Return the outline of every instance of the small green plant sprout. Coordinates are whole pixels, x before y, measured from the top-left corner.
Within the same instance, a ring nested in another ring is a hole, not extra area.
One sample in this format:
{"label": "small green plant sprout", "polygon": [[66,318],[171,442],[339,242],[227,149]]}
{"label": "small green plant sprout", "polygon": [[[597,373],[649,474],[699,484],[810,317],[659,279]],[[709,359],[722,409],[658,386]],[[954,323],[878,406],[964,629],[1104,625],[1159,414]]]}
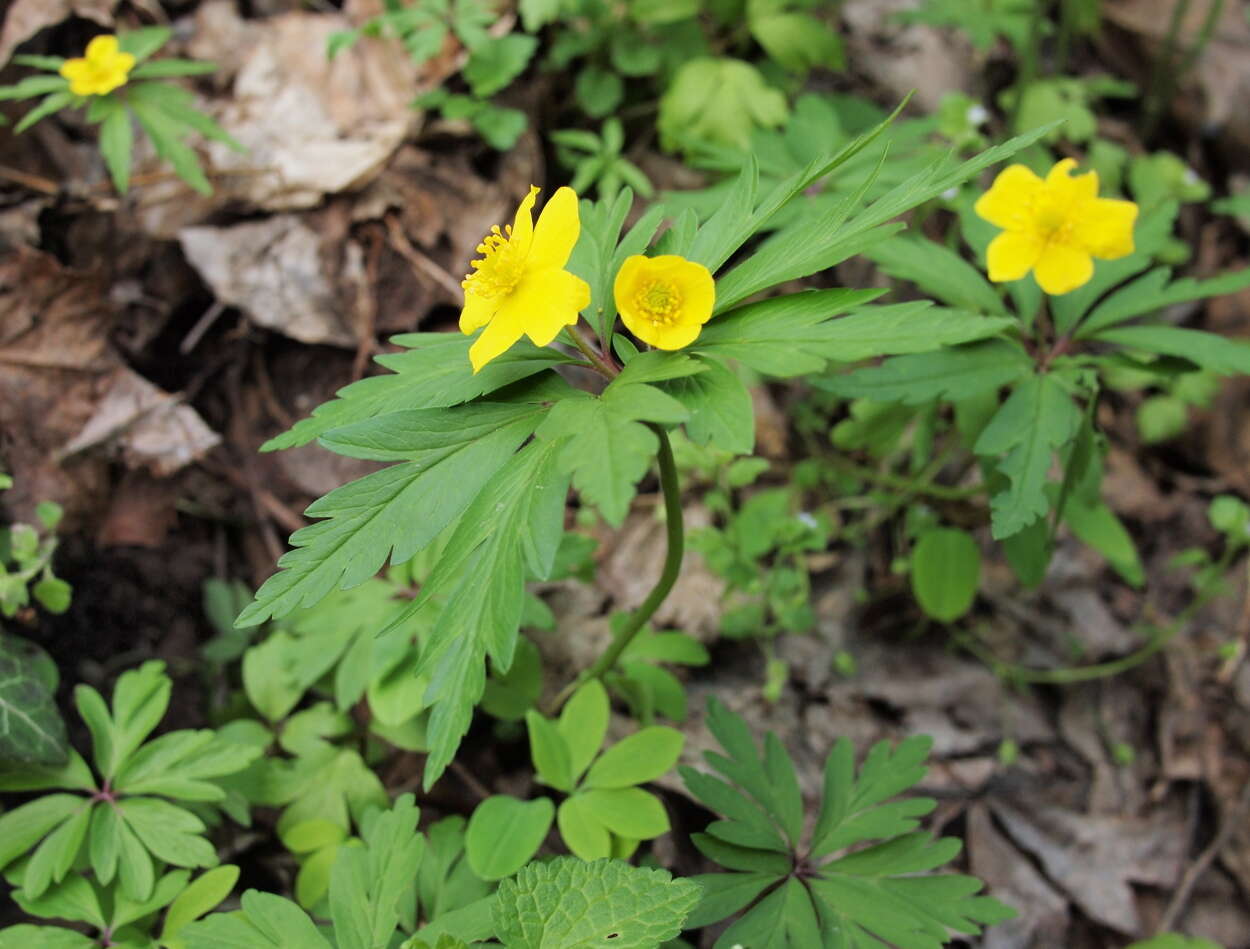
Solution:
{"label": "small green plant sprout", "polygon": [[1105,76],[1095,76],[1079,78],[1061,76],[1034,80],[1023,86],[1010,87],[999,94],[998,104],[1014,117],[1012,127],[1017,130],[1030,129],[1045,125],[1052,127],[1043,140],[1051,144],[1061,141],[1083,143],[1091,141],[1097,133],[1097,120],[1092,107],[1100,100],[1133,98],[1137,93],[1136,87],[1129,82]]}
{"label": "small green plant sprout", "polygon": [[[684,743],[680,732],[664,726],[648,726],[601,752],[610,714],[608,692],[594,679],[574,691],[555,722],[532,710],[526,716],[532,757],[539,781],[567,796],[556,810],[547,802],[495,798],[486,814],[480,807],[471,820],[466,845],[470,862],[476,868],[498,860],[491,876],[508,876],[532,857],[544,839],[554,817],[565,845],[583,860],[630,857],[640,841],[655,838],[671,829],[662,801],[639,786],[657,778],[673,767]],[[511,827],[521,842],[509,860],[500,860],[497,852],[504,829]],[[525,826],[524,835],[514,830]]]}
{"label": "small green plant sprout", "polygon": [[707,724],[725,753],[705,752],[705,759],[716,775],[683,766],[679,769],[691,795],[721,817],[693,839],[704,855],[728,871],[691,878],[702,886],[701,900],[686,923],[692,927],[711,925],[741,913],[715,943],[716,949],[756,945],[798,949],[827,945],[829,934],[839,934],[843,946],[889,944],[904,949],[928,949],[945,944],[956,934],[976,934],[982,927],[1013,917],[1015,912],[992,898],[975,895],[983,886],[975,877],[928,874],[956,857],[961,843],[953,838],[936,839],[919,829],[919,819],[937,806],[932,798],[891,799],[923,780],[930,741],[922,736],[908,739],[892,749],[885,741],[875,745],[856,772],[852,742],[842,737],[826,759],[821,803],[813,826],[805,826],[803,800],[794,765],[774,733],[766,734],[762,757],[745,722],[713,698],[708,707]]}
{"label": "small green plant sprout", "polygon": [[491,147],[503,151],[513,146],[527,125],[524,112],[492,103],[489,98],[507,87],[528,65],[538,46],[537,38],[518,31],[497,35],[490,29],[500,17],[495,5],[481,0],[384,0],[383,12],[356,29],[337,32],[328,41],[327,54],[331,59],[352,46],[363,36],[395,37],[402,43],[415,63],[424,64],[442,52],[447,39],[454,36],[469,54],[460,74],[469,87],[469,94],[455,94],[441,87],[415,99],[413,107],[439,110],[445,119],[468,121]]}
{"label": "small green plant sprout", "polygon": [[68,928],[23,924],[0,930],[0,949],[28,949],[32,947],[53,947],[57,949],[93,949],[100,946],[188,949],[180,934],[188,924],[212,911],[230,894],[239,876],[239,867],[224,864],[207,871],[192,880],[188,870],[170,870],[155,883],[150,898],[135,901],[123,891],[117,881],[107,886],[86,875],[72,874],[34,899],[21,887],[12,893],[13,900],[30,916],[83,924],[98,934],[93,938]]}
{"label": "small green plant sprout", "polygon": [[603,200],[610,200],[626,185],[645,198],[653,197],[654,190],[648,178],[637,166],[622,155],[624,133],[621,121],[614,116],[605,120],[598,135],[589,131],[576,129],[558,130],[548,136],[557,145],[560,162],[573,171],[572,190],[580,194],[589,193],[593,187]]}
{"label": "small green plant sprout", "polygon": [[927,0],[916,8],[900,12],[897,16],[903,23],[923,23],[936,26],[953,27],[963,30],[978,50],[986,54],[1000,37],[1005,38],[1016,51],[1025,51],[1029,45],[1031,33],[1039,29],[1050,29],[1049,21],[1036,16],[1037,0],[981,0],[975,3],[968,3],[963,0]]}
{"label": "small green plant sprout", "polygon": [[157,660],[122,674],[115,687],[111,712],[95,688],[81,684],[74,690],[78,710],[92,737],[95,773],[75,750],[61,767],[29,766],[0,768],[0,791],[57,791],[21,805],[0,818],[0,865],[29,901],[38,900],[67,879],[87,883],[70,872],[76,867],[90,866],[96,882],[107,888],[116,879],[125,898],[139,905],[153,898],[162,867],[215,867],[218,853],[204,836],[206,823],[192,810],[224,800],[226,793],[216,780],[243,770],[259,753],[259,749],[225,741],[210,730],[173,731],[146,742],[166,712],[172,683]]}
{"label": "small green plant sprout", "polygon": [[150,140],[158,156],[171,164],[175,174],[198,192],[208,195],[212,190],[193,148],[185,140],[194,133],[241,151],[243,147],[207,115],[195,108],[192,93],[165,80],[211,73],[215,68],[214,64],[180,59],[150,59],[173,35],[166,27],[151,27],[129,32],[95,37],[79,58],[20,55],[13,57],[13,62],[40,70],[44,74],[28,77],[13,85],[0,88],[0,100],[22,100],[43,97],[41,102],[23,117],[14,130],[20,133],[45,117],[64,109],[85,108],[87,122],[99,126],[99,148],[117,191],[126,193],[131,180],[133,142],[132,117]]}
{"label": "small green plant sprout", "polygon": [[[34,599],[41,607],[54,614],[64,613],[70,605],[72,590],[69,584],[55,575],[52,560],[59,543],[55,532],[63,516],[62,508],[53,501],[39,502],[35,509],[36,524],[15,523],[0,527],[0,615],[11,619]],[[1,475],[0,490],[4,490],[12,484],[7,475]]]}

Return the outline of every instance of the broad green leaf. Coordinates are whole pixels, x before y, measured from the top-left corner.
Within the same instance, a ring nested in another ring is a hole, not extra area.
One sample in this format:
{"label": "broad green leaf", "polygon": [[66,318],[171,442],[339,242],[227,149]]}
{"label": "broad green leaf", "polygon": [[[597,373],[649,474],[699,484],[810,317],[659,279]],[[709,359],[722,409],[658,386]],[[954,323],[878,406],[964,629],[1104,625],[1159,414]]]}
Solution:
{"label": "broad green leaf", "polygon": [[1009,488],[993,496],[992,503],[992,536],[1000,540],[1023,530],[1047,513],[1050,504],[1045,489],[1055,450],[1067,443],[1076,433],[1081,417],[1079,410],[1063,387],[1050,375],[1034,375],[1021,382],[984,429],[975,446],[976,453],[985,456],[1005,455],[997,469],[1009,479]]}
{"label": "broad green leaf", "polygon": [[176,896],[186,888],[190,873],[185,870],[177,870],[166,873],[156,884],[150,896],[145,900],[130,900],[124,892],[119,892],[115,895],[112,916],[110,923],[115,931],[137,920],[154,913],[172,902]]}
{"label": "broad green leaf", "polygon": [[702,373],[662,383],[661,387],[690,413],[685,425],[687,433],[697,444],[709,444],[737,454],[748,454],[753,450],[755,441],[753,403],[749,392],[737,374],[715,358],[699,357],[707,369]]}
{"label": "broad green leaf", "polygon": [[1100,553],[1108,563],[1126,582],[1135,587],[1141,587],[1145,580],[1144,568],[1132,537],[1122,522],[1110,507],[1100,499],[1092,504],[1072,495],[1065,505],[1063,514],[1064,520],[1079,539]]}
{"label": "broad green leaf", "polygon": [[22,875],[22,888],[29,897],[36,898],[43,894],[50,884],[61,882],[77,858],[86,836],[90,823],[92,807],[88,802],[84,802],[47,836],[34,851]]}
{"label": "broad green leaf", "polygon": [[0,929],[0,949],[30,949],[35,946],[41,949],[94,949],[99,945],[96,941],[80,933],[65,928],[39,926],[21,924]]}
{"label": "broad green leaf", "polygon": [[838,69],[844,65],[844,54],[840,35],[832,30],[829,25],[812,16],[786,8],[786,4],[768,0],[748,4],[751,33],[773,60],[791,72],[803,74],[815,67]]}
{"label": "broad green leaf", "polygon": [[989,340],[982,342],[929,352],[895,356],[876,366],[865,367],[846,374],[822,377],[811,380],[815,387],[849,398],[866,398],[881,402],[900,402],[911,406],[939,399],[964,399],[982,392],[993,392],[1030,371],[1033,363],[1019,347],[1002,340]]}
{"label": "broad green leaf", "polygon": [[181,937],[187,949],[332,949],[309,917],[292,902],[274,895],[248,890],[242,897],[242,912],[237,914],[218,913],[187,925],[181,930]]}
{"label": "broad green leaf", "polygon": [[700,886],[701,899],[686,921],[686,926],[693,929],[721,921],[738,912],[757,899],[766,888],[784,879],[785,874],[755,873],[713,873],[697,875],[688,879]]}
{"label": "broad green leaf", "polygon": [[188,886],[173,900],[166,912],[160,938],[162,942],[167,942],[177,936],[186,925],[200,918],[215,908],[229,895],[238,879],[240,872],[238,866],[224,865],[207,871]]}
{"label": "broad green leaf", "polygon": [[147,59],[165,45],[173,35],[173,31],[169,27],[157,26],[122,32],[117,35],[119,50],[133,55],[137,61],[141,62]]}
{"label": "broad green leaf", "polygon": [[473,49],[462,70],[462,74],[476,97],[488,98],[504,88],[525,69],[538,46],[538,38],[519,32],[493,38]]}
{"label": "broad green leaf", "polygon": [[494,795],[481,802],[475,809],[469,821],[465,837],[465,848],[468,861],[475,873],[484,880],[492,881],[511,876],[534,857],[546,836],[555,817],[555,807],[548,797],[525,801],[506,795]]}
{"label": "broad green leaf", "polygon": [[666,773],[674,766],[680,754],[685,739],[680,731],[664,726],[651,726],[629,736],[606,750],[592,765],[583,782],[584,788],[625,788],[651,781]]}
{"label": "broad green leaf", "polygon": [[774,128],[784,123],[789,112],[784,94],[767,84],[762,74],[753,66],[745,61],[729,58],[701,57],[687,61],[673,77],[661,99],[657,124],[664,149],[690,151],[705,143],[747,146],[754,127]]}
{"label": "broad green leaf", "polygon": [[262,452],[290,448],[311,442],[329,431],[394,411],[448,407],[464,403],[573,359],[548,346],[541,349],[524,340],[474,374],[467,355],[472,339],[459,333],[413,333],[393,337],[390,343],[407,348],[405,352],[380,355],[374,360],[392,372],[363,379],[337,391],[336,398],[314,409],[311,416],[261,446]]}
{"label": "broad green leaf", "polygon": [[635,840],[648,840],[668,832],[670,828],[668,816],[662,803],[655,795],[636,787],[597,789],[580,792],[578,796],[585,811],[615,835]]}
{"label": "broad green leaf", "polygon": [[975,541],[967,532],[954,528],[931,528],[918,538],[911,557],[911,576],[912,588],[918,602],[927,615],[941,622],[951,622],[963,616],[971,607],[979,585],[981,562],[980,550]]}
{"label": "broad green leaf", "polygon": [[120,770],[114,783],[115,788],[128,794],[155,794],[189,801],[220,801],[225,794],[212,779],[242,771],[262,753],[260,749],[222,740],[212,730],[180,730],[163,735],[141,746]]}
{"label": "broad green leaf", "polygon": [[525,715],[531,751],[531,757],[539,780],[557,790],[572,792],[575,780],[572,768],[572,749],[558,728],[536,710],[531,709]]}
{"label": "broad green leaf", "polygon": [[54,694],[57,683],[55,677],[50,678],[44,673],[50,661],[40,646],[0,630],[0,762],[19,764],[59,765],[67,761],[68,745],[66,730],[56,705]]}
{"label": "broad green leaf", "polygon": [[612,842],[610,831],[589,811],[582,794],[574,794],[561,802],[557,811],[557,825],[562,839],[570,851],[582,860],[589,861],[605,859],[611,856]]}
{"label": "broad green leaf", "polygon": [[688,414],[679,403],[653,386],[638,384],[619,385],[614,383],[599,397],[565,399],[553,406],[537,431],[540,438],[560,442],[559,465],[561,470],[571,475],[573,484],[580,494],[597,507],[610,524],[619,527],[628,512],[636,484],[648,470],[658,449],[658,438],[643,420],[680,421]]}
{"label": "broad green leaf", "polygon": [[674,880],[667,871],[632,867],[620,861],[584,862],[569,858],[558,858],[548,863],[533,863],[500,885],[494,910],[497,936],[511,949],[591,949],[610,944],[615,949],[651,949],[678,935],[688,914],[700,897],[697,885],[685,880]]}
{"label": "broad green leaf", "polygon": [[401,462],[340,487],[309,506],[307,515],[327,519],[296,531],[290,539],[294,548],[277,561],[281,570],[264,583],[254,601],[239,617],[238,626],[256,625],[271,616],[283,616],[295,608],[311,606],[336,587],[344,590],[373,577],[389,557],[392,563],[404,563],[426,546],[462,513],[532,432],[542,416],[536,406],[482,404],[459,408],[398,411],[328,432],[324,441],[342,454]]}
{"label": "broad green leaf", "polygon": [[577,782],[598,753],[606,736],[610,713],[610,702],[606,691],[598,679],[593,679],[577,689],[563,707],[555,727],[568,750],[571,781]]}
{"label": "broad green leaf", "polygon": [[107,919],[97,891],[86,876],[81,874],[71,874],[59,885],[49,890],[36,900],[23,889],[14,890],[11,895],[15,903],[28,915],[43,918],[54,918],[85,922],[101,930],[107,928]]}
{"label": "broad green leaf", "polygon": [[1250,344],[1203,331],[1165,325],[1141,325],[1106,329],[1095,334],[1091,338],[1103,342],[1185,359],[1204,369],[1223,374],[1250,374]]}
{"label": "broad green leaf", "polygon": [[994,315],[1007,315],[1006,307],[998,294],[981,273],[951,249],[927,239],[900,236],[874,245],[863,254],[879,265],[884,272],[895,278],[912,282],[923,291],[954,308]]}

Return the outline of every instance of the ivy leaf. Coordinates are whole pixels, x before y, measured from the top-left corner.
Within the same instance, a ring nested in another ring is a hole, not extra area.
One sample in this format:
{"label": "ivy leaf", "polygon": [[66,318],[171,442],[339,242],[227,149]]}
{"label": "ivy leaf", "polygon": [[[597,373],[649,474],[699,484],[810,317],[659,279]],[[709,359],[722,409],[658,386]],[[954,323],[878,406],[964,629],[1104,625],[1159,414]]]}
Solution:
{"label": "ivy leaf", "polygon": [[658,437],[643,421],[674,423],[685,420],[690,414],[679,402],[653,386],[641,383],[621,384],[613,382],[600,397],[570,398],[555,404],[536,432],[541,438],[564,441],[559,453],[559,468],[572,476],[574,487],[589,501],[595,504],[609,524],[619,527],[628,512],[638,482],[648,470],[658,449]]}
{"label": "ivy leaf", "polygon": [[457,518],[536,427],[543,413],[539,406],[482,403],[453,408],[396,411],[329,431],[322,439],[327,446],[346,456],[402,462],[333,490],[307,508],[308,515],[327,519],[299,530],[290,537],[294,548],[277,561],[281,571],[268,579],[235,625],[250,626],[314,604],[336,587],[346,589],[370,579],[389,558],[396,564],[407,561]]}
{"label": "ivy leaf", "polygon": [[0,631],[0,761],[24,764],[59,765],[67,761],[68,745],[65,725],[60,716],[54,698],[58,677],[56,667],[41,648],[25,640]]}
{"label": "ivy leaf", "polygon": [[314,409],[311,416],[260,446],[263,452],[305,445],[331,430],[398,410],[448,407],[466,402],[572,359],[550,347],[539,348],[524,340],[474,374],[467,353],[473,339],[458,333],[412,333],[392,337],[390,341],[408,351],[377,356],[375,361],[392,373],[364,378],[336,392],[336,398]]}
{"label": "ivy leaf", "polygon": [[1009,479],[1009,487],[992,498],[992,533],[995,539],[1004,539],[1024,529],[1046,514],[1049,508],[1046,486],[1054,451],[1067,443],[1076,434],[1081,418],[1080,411],[1062,385],[1051,375],[1032,375],[1018,386],[991,419],[977,441],[974,450],[980,456],[997,456],[1007,452],[997,469]]}
{"label": "ivy leaf", "polygon": [[566,857],[543,863],[533,863],[500,885],[494,907],[497,936],[511,949],[596,949],[607,944],[617,949],[650,949],[678,935],[685,919],[699,897],[698,885],[686,880],[674,880],[667,871],[633,867],[619,861],[600,860],[588,862]]}

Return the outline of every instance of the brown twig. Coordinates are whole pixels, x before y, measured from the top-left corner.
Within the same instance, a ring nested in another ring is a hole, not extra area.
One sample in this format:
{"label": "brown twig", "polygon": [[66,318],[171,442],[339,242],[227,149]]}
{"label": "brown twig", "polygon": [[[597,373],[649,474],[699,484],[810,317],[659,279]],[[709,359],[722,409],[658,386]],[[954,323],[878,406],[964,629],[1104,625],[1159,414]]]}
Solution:
{"label": "brown twig", "polygon": [[462,285],[452,275],[412,245],[408,239],[396,215],[388,214],[385,218],[392,247],[413,265],[414,269],[434,280],[441,287],[447,290],[453,300],[459,302],[463,293]]}

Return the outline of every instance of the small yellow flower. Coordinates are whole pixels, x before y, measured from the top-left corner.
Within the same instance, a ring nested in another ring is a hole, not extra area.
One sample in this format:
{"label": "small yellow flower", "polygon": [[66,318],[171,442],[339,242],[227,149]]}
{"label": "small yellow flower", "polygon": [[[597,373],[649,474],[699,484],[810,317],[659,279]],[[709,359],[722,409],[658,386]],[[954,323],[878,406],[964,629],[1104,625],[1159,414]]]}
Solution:
{"label": "small yellow flower", "polygon": [[84,57],[67,60],[60,68],[60,75],[70,81],[70,91],[77,96],[105,95],[125,84],[136,60],[132,54],[120,51],[117,37],[112,35],[100,35],[91,40],[87,46]]}
{"label": "small yellow flower", "polygon": [[625,260],[614,281],[614,296],[617,308],[627,328],[642,341],[659,349],[672,350],[683,348],[695,340],[712,314],[715,298],[715,283],[709,270],[704,266],[677,255],[665,255],[652,258],[634,254]]}
{"label": "small yellow flower", "polygon": [[1070,158],[1057,162],[1044,180],[1022,165],[1011,165],[999,174],[990,189],[976,201],[975,210],[980,217],[1005,230],[990,243],[987,254],[989,279],[998,282],[1020,279],[1032,270],[1041,289],[1052,296],[1067,293],[1087,283],[1093,275],[1093,258],[1115,260],[1134,252],[1133,229],[1138,213],[1138,205],[1126,200],[1098,198],[1098,174],[1093,171],[1074,177],[1070,174],[1076,163]]}
{"label": "small yellow flower", "polygon": [[564,326],[577,323],[580,311],[590,303],[590,287],[585,281],[564,269],[580,233],[577,196],[569,187],[560,187],[548,201],[535,225],[530,215],[540,189],[533,185],[516,212],[514,223],[502,231],[497,225],[476,249],[483,257],[470,263],[475,271],[464,278],[465,302],[458,325],[466,335],[486,327],[468,352],[475,373],[526,335],[538,346],[549,345]]}

